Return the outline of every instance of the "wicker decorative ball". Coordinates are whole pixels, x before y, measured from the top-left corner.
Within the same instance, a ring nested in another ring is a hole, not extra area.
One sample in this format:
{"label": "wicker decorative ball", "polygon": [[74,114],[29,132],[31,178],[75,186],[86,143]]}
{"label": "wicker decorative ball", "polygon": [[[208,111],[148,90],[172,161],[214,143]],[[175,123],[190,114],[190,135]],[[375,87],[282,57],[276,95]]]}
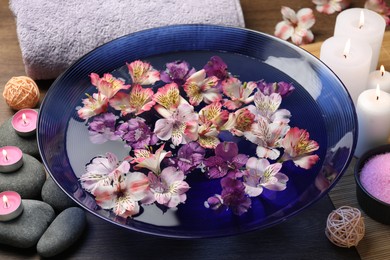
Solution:
{"label": "wicker decorative ball", "polygon": [[328,217],[327,222],[325,233],[329,240],[334,244],[340,247],[345,247],[349,248],[353,246],[357,246],[360,241],[364,236],[365,232],[365,227],[364,220],[359,209],[347,206],[343,206],[331,212]]}
{"label": "wicker decorative ball", "polygon": [[39,89],[35,82],[31,78],[24,76],[17,77],[12,77],[6,84],[3,92],[3,96],[6,102],[12,109],[17,110],[28,108],[34,108],[39,101],[40,94]]}

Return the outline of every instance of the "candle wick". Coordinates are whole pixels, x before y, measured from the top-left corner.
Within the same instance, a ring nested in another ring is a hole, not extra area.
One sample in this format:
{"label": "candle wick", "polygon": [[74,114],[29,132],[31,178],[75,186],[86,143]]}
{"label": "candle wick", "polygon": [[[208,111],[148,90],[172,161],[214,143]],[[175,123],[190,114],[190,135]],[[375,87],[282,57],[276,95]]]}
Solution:
{"label": "candle wick", "polygon": [[382,78],[384,76],[384,72],[382,70],[381,74]]}
{"label": "candle wick", "polygon": [[347,55],[345,54],[343,55],[346,60],[347,56]]}
{"label": "candle wick", "polygon": [[4,204],[4,208],[9,208],[10,207],[7,201],[5,201]]}
{"label": "candle wick", "polygon": [[379,100],[379,96],[378,97],[377,95],[376,100]]}
{"label": "candle wick", "polygon": [[361,25],[360,24],[359,29],[362,29],[363,25]]}

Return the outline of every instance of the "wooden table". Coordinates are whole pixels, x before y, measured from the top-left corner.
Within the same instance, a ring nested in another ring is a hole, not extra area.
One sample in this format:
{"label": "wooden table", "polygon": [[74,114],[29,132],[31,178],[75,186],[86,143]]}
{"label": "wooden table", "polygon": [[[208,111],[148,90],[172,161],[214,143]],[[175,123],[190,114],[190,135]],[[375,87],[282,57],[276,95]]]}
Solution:
{"label": "wooden table", "polygon": [[[338,207],[343,205],[358,206],[355,197],[355,188],[352,173],[354,161],[345,175],[332,191],[330,197],[326,196],[318,202],[301,213],[281,224],[266,230],[253,232],[233,237],[198,240],[176,240],[159,238],[127,231],[107,223],[96,217],[88,214],[88,226],[87,231],[77,243],[64,253],[60,255],[61,258],[82,259],[99,259],[103,258],[118,259],[148,259],[152,258],[167,259],[266,259],[270,258],[285,259],[355,259],[360,258],[356,250],[339,248],[331,244],[324,235],[325,221],[327,216],[334,208],[332,202]],[[0,91],[2,92],[5,83],[13,76],[25,75],[21,54],[16,35],[15,22],[8,8],[8,1],[0,1]],[[241,0],[244,15],[247,28],[273,34],[276,23],[282,20],[280,6],[289,6],[296,10],[305,7],[315,8],[311,1],[263,0]],[[367,233],[357,248],[362,259],[390,259],[390,227],[379,224],[366,217]],[[327,38],[332,36],[336,15],[330,15],[320,14],[315,11],[317,21],[313,29],[316,38],[315,44],[303,47],[317,55],[320,43]],[[0,259],[40,259],[34,248],[22,250],[6,246],[0,245]],[[0,99],[0,125],[14,113],[5,103],[3,99]],[[390,45],[385,45],[383,51],[386,55],[381,58],[385,65],[390,69],[390,60],[387,53],[390,49]],[[43,96],[50,85],[50,81],[38,81]],[[364,0],[353,1],[355,7],[363,7]]]}

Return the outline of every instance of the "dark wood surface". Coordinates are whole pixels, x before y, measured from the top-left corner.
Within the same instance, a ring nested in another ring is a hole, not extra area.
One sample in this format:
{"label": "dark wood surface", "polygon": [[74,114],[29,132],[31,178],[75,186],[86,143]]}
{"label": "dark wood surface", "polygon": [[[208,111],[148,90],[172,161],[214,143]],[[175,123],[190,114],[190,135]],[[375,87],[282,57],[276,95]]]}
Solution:
{"label": "dark wood surface", "polygon": [[[301,213],[274,227],[269,229],[231,237],[199,240],[176,240],[160,238],[128,231],[117,227],[89,214],[88,215],[88,227],[82,238],[73,246],[56,258],[86,259],[231,259],[360,259],[355,249],[347,249],[339,248],[330,243],[324,235],[326,216],[335,208],[327,195],[318,202]],[[20,49],[17,41],[15,21],[8,7],[8,1],[2,0],[0,4],[0,90],[2,94],[5,83],[13,76],[25,75]],[[281,6],[288,6],[296,10],[305,7],[316,8],[309,0],[296,1],[278,0],[241,0],[244,15],[247,28],[273,34],[276,23],[282,20],[280,12]],[[315,11],[317,22],[313,28],[316,42],[324,40],[332,35],[336,15],[324,15]],[[0,245],[0,259],[40,259],[34,248],[21,250],[16,248]],[[0,125],[14,113],[0,97]],[[38,82],[43,97],[51,82]],[[353,0],[353,6],[362,7],[364,0]]]}

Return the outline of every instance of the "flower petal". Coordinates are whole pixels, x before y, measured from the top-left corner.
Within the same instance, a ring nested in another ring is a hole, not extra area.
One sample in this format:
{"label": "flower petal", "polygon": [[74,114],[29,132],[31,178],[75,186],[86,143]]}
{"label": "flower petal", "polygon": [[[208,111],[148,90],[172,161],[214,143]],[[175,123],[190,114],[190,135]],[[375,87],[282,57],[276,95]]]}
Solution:
{"label": "flower petal", "polygon": [[284,40],[286,40],[288,39],[293,35],[294,31],[294,27],[288,23],[284,21],[281,21],[276,25],[274,34],[275,36]]}
{"label": "flower petal", "polygon": [[312,27],[315,23],[315,18],[313,12],[314,11],[310,8],[301,8],[297,13],[297,17],[300,29],[301,28],[308,29]]}

